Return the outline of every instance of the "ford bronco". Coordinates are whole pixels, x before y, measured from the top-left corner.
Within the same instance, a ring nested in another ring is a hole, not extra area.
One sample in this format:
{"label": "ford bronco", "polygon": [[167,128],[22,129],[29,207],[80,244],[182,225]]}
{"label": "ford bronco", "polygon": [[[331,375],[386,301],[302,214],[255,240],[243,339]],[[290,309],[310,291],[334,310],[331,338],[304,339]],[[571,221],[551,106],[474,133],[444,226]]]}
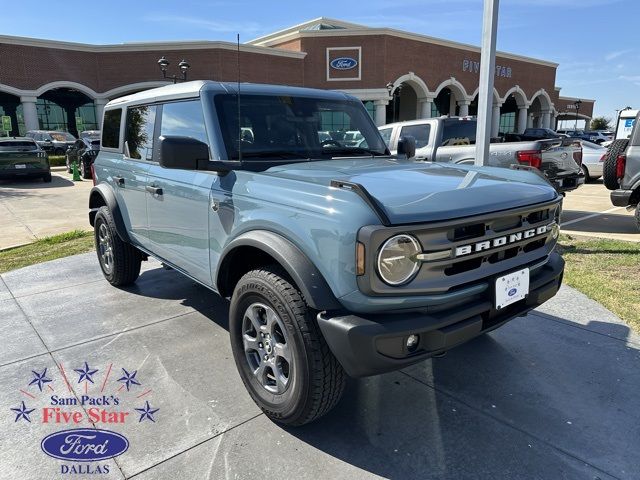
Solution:
{"label": "ford bronco", "polygon": [[[138,277],[142,261],[151,256],[224,297],[230,297],[229,330],[235,364],[250,395],[273,421],[301,426],[328,412],[340,399],[347,375],[358,377],[393,371],[442,353],[531,310],[553,296],[561,284],[564,262],[555,251],[562,197],[534,172],[412,160],[414,143],[410,137],[403,138],[393,157],[361,102],[343,93],[292,87],[198,81],[158,88],[111,101],[105,108],[101,150],[93,165],[95,185],[90,194],[89,205],[99,263],[106,279],[114,286],[130,285]],[[358,132],[365,142],[343,144],[344,132]]]}

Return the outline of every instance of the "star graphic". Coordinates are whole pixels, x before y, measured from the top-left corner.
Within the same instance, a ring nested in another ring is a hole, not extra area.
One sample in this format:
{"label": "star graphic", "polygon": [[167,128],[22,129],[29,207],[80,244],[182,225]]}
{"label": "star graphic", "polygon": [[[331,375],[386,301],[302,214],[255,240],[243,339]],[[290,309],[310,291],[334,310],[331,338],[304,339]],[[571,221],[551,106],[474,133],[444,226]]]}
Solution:
{"label": "star graphic", "polygon": [[98,370],[97,369],[91,370],[90,369],[86,361],[85,361],[84,365],[84,369],[75,369],[73,370],[79,374],[79,378],[78,383],[80,383],[84,380],[88,380],[89,382],[94,383],[92,377]]}
{"label": "star graphic", "polygon": [[37,372],[32,370],[32,372],[34,376],[33,380],[28,384],[31,385],[37,384],[38,387],[41,392],[42,390],[43,384],[47,383],[52,382],[52,380],[46,377],[47,369],[46,367],[41,374],[37,373]]}
{"label": "star graphic", "polygon": [[137,370],[132,372],[133,373],[129,373],[126,369],[122,368],[123,372],[123,376],[116,381],[123,382],[126,386],[127,391],[131,390],[130,389],[130,385],[141,385],[135,377],[137,373]]}
{"label": "star graphic", "polygon": [[148,419],[155,423],[153,416],[159,409],[160,408],[152,409],[151,408],[148,401],[146,401],[145,407],[141,408],[135,408],[135,410],[141,413],[140,417],[139,422],[141,422],[145,419]]}
{"label": "star graphic", "polygon": [[21,407],[11,408],[11,410],[17,413],[16,418],[14,422],[16,422],[20,419],[22,418],[29,422],[30,423],[29,415],[36,409],[27,409],[23,400],[22,403]]}

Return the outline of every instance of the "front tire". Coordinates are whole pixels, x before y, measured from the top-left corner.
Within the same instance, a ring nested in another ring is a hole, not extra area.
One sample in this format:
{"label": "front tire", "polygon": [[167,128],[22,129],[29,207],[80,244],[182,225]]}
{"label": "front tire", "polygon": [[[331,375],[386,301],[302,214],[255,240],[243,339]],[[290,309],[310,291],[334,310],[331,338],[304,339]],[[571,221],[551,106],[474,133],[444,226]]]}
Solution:
{"label": "front tire", "polygon": [[83,179],[91,179],[92,177],[90,168],[87,167],[85,162],[86,161],[81,159],[80,164],[80,174]]}
{"label": "front tire", "polygon": [[52,181],[52,176],[50,172],[44,174],[42,178],[44,183],[51,183]]}
{"label": "front tire", "polygon": [[118,286],[125,286],[135,282],[140,272],[142,257],[140,251],[130,244],[121,240],[117,233],[112,214],[108,207],[102,206],[96,214],[94,224],[94,234],[97,256],[104,276],[111,285]]}
{"label": "front tire", "polygon": [[279,267],[267,267],[259,270],[250,271],[242,277],[236,286],[231,301],[229,329],[234,360],[244,384],[253,399],[269,418],[278,423],[297,426],[308,423],[327,413],[337,404],[343,393],[346,380],[344,370],[329,349],[317,325],[316,312],[307,305],[302,295]]}

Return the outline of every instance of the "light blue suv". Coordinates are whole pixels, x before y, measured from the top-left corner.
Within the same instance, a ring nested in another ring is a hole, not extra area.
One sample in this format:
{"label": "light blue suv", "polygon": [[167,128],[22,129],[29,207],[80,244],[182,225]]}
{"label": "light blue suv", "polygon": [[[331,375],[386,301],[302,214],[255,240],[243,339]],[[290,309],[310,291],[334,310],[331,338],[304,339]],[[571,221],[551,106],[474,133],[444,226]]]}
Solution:
{"label": "light blue suv", "polygon": [[[392,156],[360,100],[342,93],[281,86],[234,84],[199,81],[158,88],[112,101],[105,107],[101,150],[93,166],[95,186],[90,193],[90,223],[94,226],[98,261],[107,280],[114,286],[128,285],[138,278],[141,262],[151,256],[225,297],[231,297],[229,328],[235,362],[250,395],[272,420],[298,426],[325,414],[338,402],[345,384],[345,374],[357,377],[392,371],[442,353],[531,310],[554,295],[561,284],[564,262],[554,251],[562,199],[548,183],[531,172],[414,161],[415,143],[409,136],[400,140],[397,155]],[[344,141],[346,131],[362,137],[357,146]]]}

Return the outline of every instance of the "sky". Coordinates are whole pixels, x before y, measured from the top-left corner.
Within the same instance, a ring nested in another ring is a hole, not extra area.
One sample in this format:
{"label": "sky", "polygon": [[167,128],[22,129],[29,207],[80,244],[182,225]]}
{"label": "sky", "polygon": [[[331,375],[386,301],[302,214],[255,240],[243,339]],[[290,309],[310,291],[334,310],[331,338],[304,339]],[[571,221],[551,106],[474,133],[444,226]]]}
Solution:
{"label": "sky", "polygon": [[[480,45],[483,0],[429,0],[303,1],[278,0],[260,1],[236,0],[167,2],[162,0],[112,0],[108,3],[67,0],[52,4],[41,1],[23,0],[19,2],[5,2],[0,13],[0,34],[97,44],[173,40],[235,40],[237,32],[246,41],[321,16],[377,27],[389,27],[476,45]],[[640,41],[633,42],[639,28],[640,0],[500,0],[498,50],[534,57],[559,63],[556,85],[562,87],[561,96],[596,99],[595,116],[614,117],[615,110],[628,106],[640,109]]]}

